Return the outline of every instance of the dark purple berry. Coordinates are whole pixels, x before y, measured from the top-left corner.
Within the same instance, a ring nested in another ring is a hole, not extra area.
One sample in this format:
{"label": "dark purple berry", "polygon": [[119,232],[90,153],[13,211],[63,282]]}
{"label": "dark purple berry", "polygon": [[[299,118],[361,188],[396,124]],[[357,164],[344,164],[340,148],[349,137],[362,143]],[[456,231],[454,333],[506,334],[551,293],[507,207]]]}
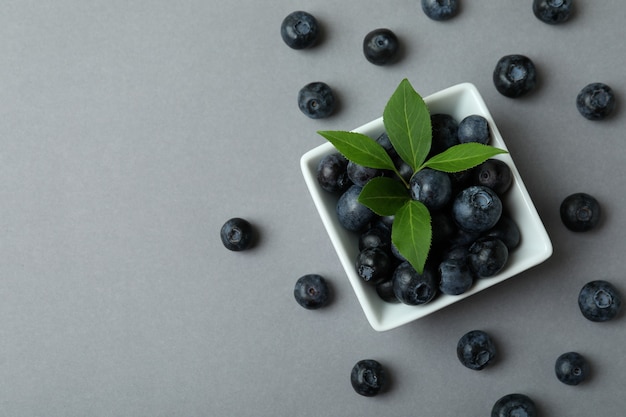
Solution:
{"label": "dark purple berry", "polygon": [[514,54],[504,56],[498,61],[493,73],[493,82],[498,92],[507,97],[512,98],[516,98],[525,95],[535,88],[537,83],[537,75],[535,66],[531,59],[523,55]]}
{"label": "dark purple berry", "polygon": [[296,282],[294,289],[294,296],[297,303],[306,309],[312,310],[320,308],[326,305],[330,298],[330,290],[326,281],[322,276],[315,274],[308,274],[299,278]]}
{"label": "dark purple berry", "polygon": [[325,82],[312,82],[301,88],[298,94],[298,105],[303,114],[312,119],[319,119],[328,117],[334,112],[336,105],[335,97],[331,88]]}
{"label": "dark purple berry", "polygon": [[576,103],[577,108],[581,115],[587,119],[593,121],[602,120],[608,117],[614,111],[616,103],[614,91],[607,85],[602,83],[591,83],[584,87],[577,96]]}
{"label": "dark purple berry", "polygon": [[253,245],[255,236],[255,231],[252,225],[247,220],[240,218],[232,218],[223,224],[220,232],[220,236],[223,244],[226,248],[232,251],[242,251],[248,249]]}
{"label": "dark purple berry", "polygon": [[560,207],[560,216],[563,223],[569,230],[576,232],[586,232],[596,227],[600,220],[601,216],[601,208],[597,200],[592,196],[588,194],[579,192],[570,195],[563,200]]}
{"label": "dark purple berry", "polygon": [[363,45],[363,53],[368,61],[376,65],[386,65],[392,63],[397,58],[399,49],[399,42],[395,33],[388,29],[384,28],[381,28],[370,31],[364,38]]}
{"label": "dark purple berry", "polygon": [[371,359],[364,359],[356,363],[352,369],[350,378],[353,389],[360,395],[368,397],[372,397],[378,395],[385,386],[387,381],[386,371],[378,361]]}
{"label": "dark purple berry", "polygon": [[293,49],[304,49],[313,46],[317,41],[319,34],[319,24],[315,17],[309,13],[302,11],[295,11],[286,16],[282,22],[281,27],[281,37],[286,44]]}

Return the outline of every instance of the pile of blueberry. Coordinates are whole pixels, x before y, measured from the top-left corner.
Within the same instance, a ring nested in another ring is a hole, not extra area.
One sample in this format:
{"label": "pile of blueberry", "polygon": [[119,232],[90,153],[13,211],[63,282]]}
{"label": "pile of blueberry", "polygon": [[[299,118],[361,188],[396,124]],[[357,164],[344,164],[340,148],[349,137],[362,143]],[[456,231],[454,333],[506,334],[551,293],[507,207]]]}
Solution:
{"label": "pile of blueberry", "polygon": [[[391,173],[355,165],[338,153],[325,156],[319,164],[317,174],[319,185],[326,191],[340,195],[337,206],[338,219],[346,229],[359,233],[359,254],[355,262],[356,271],[364,281],[374,286],[382,300],[418,305],[428,302],[439,293],[454,295],[467,291],[475,280],[496,275],[506,264],[509,252],[516,248],[522,237],[518,227],[501,203],[501,197],[510,188],[512,181],[511,169],[501,160],[491,159],[471,170],[454,174],[425,169],[415,175],[394,155],[387,136],[383,134],[377,139],[399,163],[398,171],[411,185],[412,197],[424,203],[432,213],[434,254],[423,274],[418,274],[402,257],[391,242],[390,229],[394,218],[377,216],[357,201],[361,188],[372,178]],[[480,116],[472,115],[458,123],[449,115],[435,113],[432,117],[433,133],[433,153],[438,153],[457,143],[476,142],[487,144],[490,136],[488,122]],[[505,55],[498,61],[493,72],[493,82],[496,90],[506,97],[516,98],[531,92],[537,86],[537,71],[531,59],[519,54]],[[615,286],[603,279],[586,283],[579,292],[578,305],[583,316],[594,323],[616,319],[621,311],[621,295]],[[574,232],[586,232],[597,227],[601,219],[600,203],[587,193],[575,193],[565,198],[560,207],[560,216],[565,227]],[[496,344],[491,335],[481,330],[472,330],[461,337],[457,344],[457,357],[464,367],[478,371],[493,364],[497,353]],[[315,17],[306,12],[296,11],[284,18],[280,32],[283,40],[292,49],[312,48],[318,41],[321,27]],[[609,86],[595,81],[582,88],[576,98],[576,106],[581,115],[590,120],[603,120],[612,114],[615,107],[615,94]],[[370,397],[383,393],[389,377],[382,364],[375,359],[363,359],[355,364],[350,375],[351,384],[358,394]],[[303,87],[298,93],[298,106],[306,116],[317,119],[330,116],[337,106],[332,89],[324,82],[312,82]],[[363,38],[363,52],[367,60],[376,65],[386,65],[397,61],[400,42],[391,29],[374,29]],[[308,273],[297,280],[294,289],[294,299],[304,309],[313,310],[326,306],[331,299],[331,287],[323,276]],[[577,385],[588,379],[590,366],[586,357],[577,352],[565,352],[556,359],[554,369],[556,378],[566,385]],[[257,236],[254,227],[244,219],[232,218],[223,225],[220,237],[227,250],[240,251],[252,248]],[[491,417],[538,416],[533,399],[521,393],[512,393],[499,398],[492,407]],[[572,13],[572,0],[533,0],[532,11],[539,20],[554,26],[568,21]],[[421,0],[422,11],[435,21],[447,21],[459,14],[459,0]]]}
{"label": "pile of blueberry", "polygon": [[[519,245],[521,237],[519,228],[502,203],[504,196],[512,185],[513,177],[509,166],[501,160],[490,159],[472,169],[452,174],[426,168],[414,174],[398,156],[391,145],[388,136],[384,133],[376,139],[387,151],[411,186],[411,196],[425,205],[431,213],[433,234],[431,254],[423,273],[418,273],[397,250],[390,239],[393,216],[381,217],[357,201],[362,188],[369,180],[378,176],[394,176],[394,173],[362,166],[347,160],[337,153],[331,153],[321,159],[317,169],[317,179],[322,189],[339,195],[336,210],[339,223],[348,230],[359,234],[359,252],[355,262],[356,272],[364,282],[375,287],[380,297],[387,302],[400,302],[410,305],[421,305],[431,301],[439,294],[458,295],[468,291],[477,279],[492,277],[502,270],[506,264],[510,253]],[[457,144],[471,142],[490,143],[490,131],[487,119],[478,115],[471,115],[458,122],[448,114],[431,114],[433,130],[433,155]]]}

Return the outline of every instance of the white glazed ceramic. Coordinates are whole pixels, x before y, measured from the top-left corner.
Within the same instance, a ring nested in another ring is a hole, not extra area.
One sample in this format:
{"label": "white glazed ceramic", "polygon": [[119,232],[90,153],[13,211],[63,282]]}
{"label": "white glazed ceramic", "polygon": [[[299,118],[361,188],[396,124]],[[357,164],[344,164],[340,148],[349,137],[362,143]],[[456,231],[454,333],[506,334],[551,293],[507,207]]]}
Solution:
{"label": "white glazed ceramic", "polygon": [[[373,287],[363,282],[356,273],[355,262],[358,252],[358,235],[343,228],[337,220],[336,211],[337,196],[323,190],[319,185],[316,178],[317,167],[323,156],[337,151],[331,143],[326,143],[306,153],[301,159],[301,168],[308,188],[326,229],[369,323],[376,331],[386,331],[418,319],[512,277],[543,262],[551,256],[553,251],[550,239],[513,161],[510,154],[504,154],[494,157],[503,160],[511,167],[514,178],[512,186],[503,197],[503,203],[520,228],[522,237],[520,244],[510,255],[506,266],[497,276],[477,280],[468,292],[455,296],[441,294],[429,303],[419,306],[389,303],[380,299]],[[458,122],[468,115],[477,114],[487,118],[491,131],[491,145],[508,150],[482,98],[474,85],[469,83],[461,83],[424,98],[432,114],[441,113],[451,114]],[[384,130],[383,119],[379,118],[354,130],[374,138],[378,137]]]}

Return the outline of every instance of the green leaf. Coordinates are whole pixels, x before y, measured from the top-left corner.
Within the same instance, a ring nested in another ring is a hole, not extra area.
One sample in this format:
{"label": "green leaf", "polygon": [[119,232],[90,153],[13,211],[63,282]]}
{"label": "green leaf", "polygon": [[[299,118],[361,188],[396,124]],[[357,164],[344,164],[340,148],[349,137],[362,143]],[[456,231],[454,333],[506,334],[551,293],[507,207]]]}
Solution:
{"label": "green leaf", "polygon": [[378,177],[370,180],[363,188],[359,196],[358,201],[366,206],[379,215],[384,216],[390,216],[395,214],[406,202],[410,200],[410,196],[406,187],[399,181],[391,178],[383,177]]}
{"label": "green leaf", "polygon": [[430,151],[432,138],[432,129],[429,109],[421,97],[413,88],[407,79],[404,79],[390,98],[383,112],[383,120],[385,129],[394,148],[401,158],[414,170],[420,167]]}
{"label": "green leaf", "polygon": [[490,146],[477,143],[465,143],[453,146],[441,153],[434,156],[424,163],[422,167],[427,167],[441,171],[448,172],[459,172],[471,168],[480,164],[490,158],[498,154],[507,153],[507,151]]}
{"label": "green leaf", "polygon": [[423,273],[424,268],[431,245],[432,235],[431,217],[429,211],[421,202],[415,200],[411,200],[407,202],[396,212],[392,228],[392,241],[398,250],[404,257],[420,274]]}
{"label": "green leaf", "polygon": [[354,132],[342,131],[318,131],[318,133],[334,145],[337,150],[349,160],[357,164],[368,167],[378,169],[385,169],[395,171],[395,165],[386,151],[379,143],[366,135]]}

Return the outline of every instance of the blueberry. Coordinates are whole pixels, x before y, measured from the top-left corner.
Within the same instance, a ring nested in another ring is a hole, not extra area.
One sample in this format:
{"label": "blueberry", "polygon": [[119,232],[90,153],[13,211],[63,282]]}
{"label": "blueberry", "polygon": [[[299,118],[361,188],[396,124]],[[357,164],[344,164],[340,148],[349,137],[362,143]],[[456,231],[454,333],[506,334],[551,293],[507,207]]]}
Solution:
{"label": "blueberry", "polygon": [[523,394],[517,393],[502,396],[494,405],[491,412],[491,417],[537,417],[538,415],[535,403],[531,398]]}
{"label": "blueberry", "polygon": [[359,277],[365,282],[374,285],[376,285],[383,281],[391,278],[392,268],[392,263],[389,255],[383,250],[379,248],[368,248],[359,252],[356,261],[356,270]]}
{"label": "blueberry", "polygon": [[589,120],[596,121],[605,119],[614,111],[616,99],[613,90],[606,84],[596,82],[586,85],[578,94],[576,100],[576,107],[582,116]]}
{"label": "blueberry", "polygon": [[459,143],[475,143],[488,144],[490,139],[490,130],[488,122],[485,117],[478,115],[470,115],[461,120],[461,121],[458,125],[458,129],[457,134]]}
{"label": "blueberry", "polygon": [[452,212],[455,220],[459,227],[468,232],[483,232],[488,230],[495,226],[502,214],[502,203],[496,192],[487,187],[481,186],[470,186],[462,191],[453,201]]}
{"label": "blueberry", "polygon": [[511,251],[517,247],[521,240],[521,232],[516,222],[510,217],[506,215],[502,215],[500,219],[496,225],[485,233],[485,236],[490,236],[498,238],[506,245],[509,251]]}
{"label": "blueberry", "polygon": [[459,6],[459,0],[421,0],[421,5],[424,12],[426,16],[433,20],[438,21],[443,21],[448,20],[452,18],[458,14]]}
{"label": "blueberry", "polygon": [[326,281],[322,276],[315,274],[308,274],[299,278],[296,282],[294,289],[294,296],[297,303],[306,309],[312,310],[320,308],[324,306],[329,302],[330,296],[330,290]]}
{"label": "blueberry", "polygon": [[384,171],[379,169],[367,167],[362,165],[357,164],[352,161],[349,161],[347,167],[347,173],[349,178],[353,184],[363,187],[372,179],[384,175]]}
{"label": "blueberry", "polygon": [[376,291],[379,297],[384,301],[390,303],[398,303],[400,302],[395,295],[393,288],[393,282],[390,278],[389,280],[383,281],[376,285]]}
{"label": "blueberry", "polygon": [[298,96],[298,105],[303,114],[313,119],[319,119],[328,117],[334,112],[336,105],[335,98],[332,90],[325,82],[311,82],[300,89]]}
{"label": "blueberry", "polygon": [[478,238],[469,248],[468,263],[476,275],[481,278],[492,277],[502,270],[508,259],[509,252],[507,246],[500,239],[489,236]]}
{"label": "blueberry", "polygon": [[621,309],[621,295],[617,289],[609,282],[602,280],[596,280],[586,283],[579,293],[578,302],[579,307],[584,317],[593,322],[603,322],[611,320],[617,317]]}
{"label": "blueberry", "polygon": [[513,174],[508,164],[501,160],[495,159],[489,159],[472,169],[473,179],[474,184],[488,187],[494,190],[497,194],[501,195],[509,189],[513,180]]}
{"label": "blueberry", "polygon": [[413,175],[410,181],[411,193],[412,198],[423,203],[429,210],[436,210],[440,209],[450,201],[452,194],[452,187],[450,179],[447,173],[428,168],[424,168]]}
{"label": "blueberry", "polygon": [[369,228],[359,236],[359,251],[362,251],[367,248],[378,248],[388,253],[391,248],[391,230],[387,227],[383,225],[374,225]]}
{"label": "blueberry", "polygon": [[441,262],[438,269],[439,275],[439,289],[443,294],[454,295],[459,295],[469,290],[473,284],[474,276],[465,258],[447,257]]}
{"label": "blueberry", "polygon": [[555,363],[555,371],[557,379],[567,385],[577,385],[586,380],[589,373],[589,366],[585,357],[576,352],[567,352],[558,357]]}
{"label": "blueberry", "polygon": [[432,246],[438,247],[444,245],[448,245],[452,237],[458,230],[452,218],[446,210],[431,213],[432,237]]}
{"label": "blueberry", "polygon": [[493,73],[493,82],[498,92],[507,97],[512,98],[516,98],[526,94],[535,88],[537,83],[537,76],[535,66],[531,59],[523,55],[514,54],[504,56],[498,61]]}
{"label": "blueberry", "polygon": [[455,145],[459,144],[458,135],[458,122],[451,115],[442,113],[438,113],[431,115],[432,139],[430,154],[430,156],[440,153]]}
{"label": "blueberry", "polygon": [[220,231],[220,235],[223,245],[228,249],[232,251],[242,251],[248,249],[253,246],[255,235],[255,231],[252,225],[247,220],[235,217],[237,218],[232,218],[225,222]]}
{"label": "blueberry", "polygon": [[387,152],[391,158],[393,162],[401,177],[407,182],[408,182],[413,174],[412,168],[398,155],[391,142],[386,132],[383,132],[376,140]]}
{"label": "blueberry", "polygon": [[341,195],[337,203],[336,208],[339,223],[346,229],[350,231],[357,232],[365,230],[369,223],[376,218],[376,214],[367,207],[359,202],[358,198],[362,189],[363,188],[356,185],[353,185]]}
{"label": "blueberry", "polygon": [[339,153],[331,153],[323,157],[319,162],[316,173],[318,182],[321,188],[332,193],[337,193],[345,191],[351,184],[347,171],[348,160],[344,156]]}
{"label": "blueberry", "polygon": [[535,16],[541,21],[548,24],[558,24],[567,21],[570,17],[572,10],[572,0],[534,0],[533,2],[532,9]]}
{"label": "blueberry", "polygon": [[393,281],[393,287],[396,297],[403,303],[409,305],[419,305],[427,303],[433,299],[437,293],[438,289],[438,285],[434,274],[429,268],[425,268],[422,274],[418,273],[408,262],[402,262],[395,270],[392,277]]}
{"label": "blueberry", "polygon": [[318,38],[319,34],[319,25],[315,17],[309,13],[302,11],[294,11],[285,17],[281,25],[281,37],[287,45],[293,49],[305,49],[314,45]]}
{"label": "blueberry", "polygon": [[378,395],[385,386],[387,381],[386,372],[381,363],[373,359],[364,359],[357,362],[352,369],[351,372],[350,378],[352,386],[357,393],[363,396],[370,397]]}
{"label": "blueberry", "polygon": [[384,28],[381,28],[370,31],[364,38],[363,43],[363,53],[368,61],[376,65],[386,65],[391,63],[397,58],[399,47],[399,42],[397,36],[391,30]]}
{"label": "blueberry", "polygon": [[486,332],[479,330],[472,330],[463,335],[459,340],[457,344],[457,356],[460,362],[466,367],[473,370],[481,370],[488,366],[494,359],[496,355],[496,349],[495,344],[491,336]]}
{"label": "blueberry", "polygon": [[597,200],[592,196],[585,193],[579,192],[570,195],[563,200],[560,206],[560,216],[563,223],[569,230],[576,232],[586,232],[596,227],[600,220],[601,216],[601,208]]}

